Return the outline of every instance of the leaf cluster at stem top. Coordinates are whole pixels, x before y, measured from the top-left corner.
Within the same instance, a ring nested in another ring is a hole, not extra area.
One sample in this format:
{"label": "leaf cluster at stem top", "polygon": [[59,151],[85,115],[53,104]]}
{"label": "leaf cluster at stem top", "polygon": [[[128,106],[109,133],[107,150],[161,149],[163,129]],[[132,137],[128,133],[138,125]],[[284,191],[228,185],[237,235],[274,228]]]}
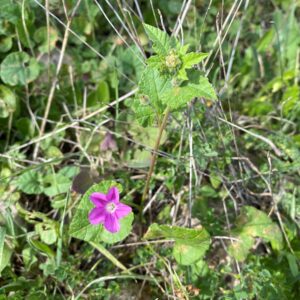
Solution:
{"label": "leaf cluster at stem top", "polygon": [[165,32],[150,25],[144,24],[145,31],[152,42],[152,48],[156,54],[151,56],[147,60],[147,65],[143,72],[139,82],[139,93],[137,97],[133,102],[132,108],[135,113],[137,121],[144,126],[150,126],[156,121],[157,125],[161,123],[164,114],[167,108],[171,111],[178,110],[184,108],[186,104],[194,98],[201,97],[212,100],[216,100],[216,93],[206,77],[200,74],[201,72],[192,68],[203,60],[208,55],[205,53],[188,52],[189,45],[182,45],[177,41],[175,37],[171,37]]}

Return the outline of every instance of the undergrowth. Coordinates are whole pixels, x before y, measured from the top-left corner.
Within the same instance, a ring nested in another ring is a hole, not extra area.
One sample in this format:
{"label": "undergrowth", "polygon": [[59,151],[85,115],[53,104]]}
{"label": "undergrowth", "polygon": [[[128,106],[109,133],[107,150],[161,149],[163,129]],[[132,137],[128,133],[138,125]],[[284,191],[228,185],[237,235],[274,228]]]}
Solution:
{"label": "undergrowth", "polygon": [[[0,299],[289,299],[299,299],[300,219],[300,107],[299,102],[300,2],[291,0],[255,1],[173,1],[23,0],[0,0],[0,273]],[[105,201],[112,201],[104,216],[91,217],[91,212],[96,208],[102,213]],[[104,219],[109,211],[117,223],[110,224]]]}

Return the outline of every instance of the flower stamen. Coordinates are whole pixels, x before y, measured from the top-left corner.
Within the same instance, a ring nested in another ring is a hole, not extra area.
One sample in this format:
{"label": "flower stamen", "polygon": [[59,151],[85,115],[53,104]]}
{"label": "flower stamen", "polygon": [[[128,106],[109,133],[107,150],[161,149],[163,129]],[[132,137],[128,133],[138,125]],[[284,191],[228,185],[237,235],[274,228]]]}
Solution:
{"label": "flower stamen", "polygon": [[109,213],[114,213],[117,207],[115,204],[116,203],[110,202],[105,206],[106,211]]}

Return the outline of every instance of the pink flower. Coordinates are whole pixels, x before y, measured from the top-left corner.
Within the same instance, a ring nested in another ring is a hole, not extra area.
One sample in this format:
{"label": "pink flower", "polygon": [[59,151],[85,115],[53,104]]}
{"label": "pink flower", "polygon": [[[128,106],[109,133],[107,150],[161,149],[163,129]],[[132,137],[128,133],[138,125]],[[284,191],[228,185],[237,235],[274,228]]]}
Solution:
{"label": "pink flower", "polygon": [[89,220],[91,224],[95,225],[99,224],[103,224],[106,230],[112,233],[117,233],[120,229],[119,219],[120,219],[128,215],[132,210],[129,206],[119,202],[119,190],[115,187],[111,187],[107,194],[100,193],[96,192],[90,195],[90,199],[96,207],[92,209],[89,215]]}
{"label": "pink flower", "polygon": [[117,146],[116,142],[113,137],[111,133],[107,132],[100,146],[100,148],[102,151],[106,151],[110,150],[114,151],[117,150]]}

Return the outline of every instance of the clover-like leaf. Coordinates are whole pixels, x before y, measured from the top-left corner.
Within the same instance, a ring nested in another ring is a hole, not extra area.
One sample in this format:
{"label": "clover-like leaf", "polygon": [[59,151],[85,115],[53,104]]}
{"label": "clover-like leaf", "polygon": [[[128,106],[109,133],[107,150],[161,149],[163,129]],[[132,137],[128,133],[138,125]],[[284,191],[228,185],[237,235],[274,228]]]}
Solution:
{"label": "clover-like leaf", "polygon": [[54,224],[41,223],[37,223],[35,226],[35,230],[39,235],[41,239],[41,241],[47,244],[48,245],[54,244],[56,242],[57,238],[57,232],[56,228]]}
{"label": "clover-like leaf", "polygon": [[0,69],[0,76],[4,83],[14,86],[17,85],[25,85],[31,82],[37,78],[39,74],[40,70],[39,64],[34,58],[30,57],[27,53],[23,52],[13,52],[6,56],[4,60],[2,61]]}
{"label": "clover-like leaf", "polygon": [[44,190],[43,183],[43,179],[40,173],[36,171],[32,170],[29,170],[20,175],[17,180],[17,187],[22,191],[27,194],[39,194],[43,192]]}
{"label": "clover-like leaf", "polygon": [[49,174],[43,178],[44,186],[45,184],[44,192],[47,196],[52,197],[60,194],[65,193],[70,189],[71,184],[71,180],[65,176],[61,174]]}
{"label": "clover-like leaf", "polygon": [[[51,27],[47,28],[46,26],[38,29],[34,34],[34,38],[36,42],[40,44],[39,49],[40,52],[43,53],[47,53],[49,49],[50,51],[54,49],[59,37],[58,34],[57,30],[55,28]],[[48,31],[49,33],[49,43],[48,40]]]}

